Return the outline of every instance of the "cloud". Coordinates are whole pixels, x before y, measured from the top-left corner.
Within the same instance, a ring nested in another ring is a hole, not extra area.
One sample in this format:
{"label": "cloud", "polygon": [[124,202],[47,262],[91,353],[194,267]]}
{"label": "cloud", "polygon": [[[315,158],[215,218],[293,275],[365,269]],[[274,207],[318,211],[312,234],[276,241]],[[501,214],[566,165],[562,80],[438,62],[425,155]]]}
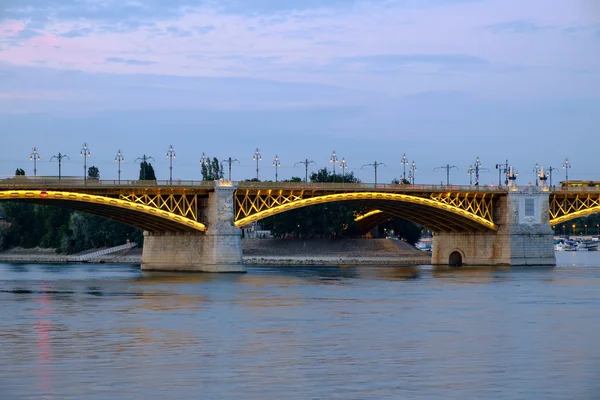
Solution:
{"label": "cloud", "polygon": [[188,37],[193,36],[193,32],[189,31],[190,30],[185,30],[175,26],[170,26],[166,28],[166,32],[171,36],[176,37]]}
{"label": "cloud", "polygon": [[446,70],[464,70],[476,68],[481,68],[489,66],[490,62],[480,57],[463,54],[385,54],[379,55],[342,58],[339,61],[343,64],[360,68],[374,72],[378,72],[399,70],[420,65],[433,67]]}
{"label": "cloud", "polygon": [[484,27],[482,28],[496,34],[506,33],[519,34],[537,32],[545,30],[554,29],[554,27],[549,25],[539,25],[535,22],[531,20],[515,20],[513,21],[509,21],[482,26]]}
{"label": "cloud", "polygon": [[88,36],[93,33],[93,30],[89,28],[81,28],[79,29],[74,29],[58,35],[61,37],[70,38],[75,38]]}
{"label": "cloud", "polygon": [[149,65],[153,65],[158,64],[157,62],[153,61],[134,59],[128,59],[117,57],[109,57],[105,59],[105,61],[111,63],[117,63],[129,65],[144,66]]}
{"label": "cloud", "polygon": [[599,36],[600,36],[600,22],[599,24],[585,25],[578,25],[570,26],[562,30],[566,33],[570,34],[587,33],[592,32]]}

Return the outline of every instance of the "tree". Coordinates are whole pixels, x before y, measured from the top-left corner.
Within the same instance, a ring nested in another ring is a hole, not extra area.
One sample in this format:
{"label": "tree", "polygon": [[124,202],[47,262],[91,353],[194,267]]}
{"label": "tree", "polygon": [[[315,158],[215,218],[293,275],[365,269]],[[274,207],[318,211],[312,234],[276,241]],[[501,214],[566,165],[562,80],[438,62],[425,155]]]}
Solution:
{"label": "tree", "polygon": [[98,180],[100,179],[100,175],[98,167],[92,166],[88,168],[88,179],[91,180]]}
{"label": "tree", "polygon": [[25,171],[23,169],[19,168],[17,168],[15,174],[17,176],[25,176]]}
{"label": "tree", "polygon": [[212,157],[214,158],[207,163],[203,163],[201,167],[202,179],[206,181],[213,181],[217,180],[222,179],[224,175],[224,171],[222,166],[216,157]]}
{"label": "tree", "polygon": [[151,163],[150,163],[146,161],[142,161],[140,164],[140,168],[139,179],[142,180],[154,180],[155,182],[156,178],[155,173]]}

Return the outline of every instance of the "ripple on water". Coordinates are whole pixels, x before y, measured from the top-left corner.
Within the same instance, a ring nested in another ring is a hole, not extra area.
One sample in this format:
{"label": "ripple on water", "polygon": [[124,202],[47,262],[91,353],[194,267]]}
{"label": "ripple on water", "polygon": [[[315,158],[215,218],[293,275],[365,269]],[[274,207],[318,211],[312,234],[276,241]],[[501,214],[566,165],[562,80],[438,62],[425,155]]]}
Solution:
{"label": "ripple on water", "polygon": [[596,398],[600,351],[596,342],[600,324],[600,252],[585,255],[557,254],[557,268],[511,268],[441,269],[430,267],[353,267],[297,268],[253,267],[244,275],[142,273],[137,267],[105,265],[19,266],[0,264],[0,307],[3,319],[0,335],[0,384],[3,399],[111,399],[200,399],[287,399],[328,398],[352,399],[451,398],[530,399],[535,398],[554,399]]}

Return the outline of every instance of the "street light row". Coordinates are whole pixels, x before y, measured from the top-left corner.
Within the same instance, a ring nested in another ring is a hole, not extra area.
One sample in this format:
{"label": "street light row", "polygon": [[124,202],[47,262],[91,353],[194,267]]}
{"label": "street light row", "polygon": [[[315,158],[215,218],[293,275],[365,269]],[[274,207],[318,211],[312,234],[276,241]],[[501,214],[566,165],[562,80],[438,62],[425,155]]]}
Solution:
{"label": "street light row", "polygon": [[[401,182],[415,183],[415,174],[417,170],[415,161],[409,162],[405,152],[400,160],[403,170]],[[501,175],[505,173],[505,185],[515,181],[518,176],[518,171],[508,164],[508,160],[503,164],[495,164],[499,174],[498,186],[502,186]],[[533,171],[536,175],[536,187],[540,181],[544,184],[547,179],[552,187],[552,172],[558,169],[551,166],[546,168],[536,163]],[[469,165],[467,172],[470,178],[470,185],[473,185],[473,174],[475,177],[475,185],[479,186],[479,175],[481,171],[490,171],[483,167],[478,155],[473,165]],[[345,179],[345,171],[349,166],[344,156],[340,161],[334,149],[329,161],[332,165],[332,171],[334,182],[336,173],[335,168],[337,163],[342,170],[342,183]],[[84,142],[80,154],[84,160],[84,180],[87,180],[87,157],[92,156],[88,144]],[[177,156],[171,144],[165,156],[169,159],[169,180],[172,184],[173,159]],[[37,161],[41,160],[39,151],[34,146],[30,158],[34,164],[34,176],[37,176]],[[256,179],[259,180],[259,161],[263,161],[260,151],[257,147],[251,159],[256,162]],[[118,165],[118,179],[120,183],[121,171],[120,164],[126,161],[122,152],[119,148],[114,160]],[[436,167],[433,171],[440,169],[446,170],[446,185],[450,185],[450,171],[454,169],[459,170],[456,166],[447,164],[446,166]],[[377,175],[378,167],[388,167],[382,162],[375,161],[360,168],[373,167],[374,171],[375,184],[377,184]],[[51,157],[50,161],[58,160],[59,170],[59,181],[61,177],[62,159],[70,159],[68,155],[60,153]],[[229,157],[220,163],[221,166],[228,163],[228,179],[231,180],[232,163],[240,163],[239,160]],[[294,166],[301,164],[305,166],[305,182],[308,182],[308,165],[313,164],[318,165],[314,161],[307,159],[294,163]],[[275,181],[278,182],[278,170],[281,165],[279,156],[275,155],[272,165],[275,169]],[[565,170],[565,181],[568,186],[568,171],[572,166],[568,157],[561,167]],[[203,151],[200,161],[201,166],[210,164],[210,158]],[[144,155],[134,161],[140,160],[146,164],[149,160],[155,161],[153,157]],[[406,174],[406,168],[409,164],[408,181]]]}

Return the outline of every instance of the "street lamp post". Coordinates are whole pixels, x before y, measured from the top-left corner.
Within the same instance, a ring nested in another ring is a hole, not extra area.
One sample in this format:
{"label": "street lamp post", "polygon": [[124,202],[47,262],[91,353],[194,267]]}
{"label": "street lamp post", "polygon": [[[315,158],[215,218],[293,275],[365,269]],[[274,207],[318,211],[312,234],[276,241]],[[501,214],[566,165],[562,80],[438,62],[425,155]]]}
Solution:
{"label": "street lamp post", "polygon": [[305,183],[307,183],[308,173],[308,167],[311,163],[317,165],[314,161],[310,161],[307,159],[303,160],[305,161],[296,162],[294,165],[294,167],[298,164],[303,164],[305,167]]}
{"label": "street lamp post", "polygon": [[276,180],[274,181],[278,182],[278,168],[281,164],[280,163],[280,159],[279,161],[278,155],[276,155],[272,165],[275,167],[275,176]]}
{"label": "street lamp post", "polygon": [[446,186],[449,186],[449,182],[450,170],[453,169],[457,169],[458,171],[458,167],[455,167],[457,166],[446,164],[448,165],[434,168],[434,171],[438,169],[445,169],[446,171],[446,177],[447,179]]}
{"label": "street lamp post", "polygon": [[173,167],[172,163],[174,158],[176,158],[176,155],[174,149],[172,145],[171,146],[170,144],[169,149],[166,154],[166,157],[169,158],[169,167],[170,171],[169,178],[169,183],[171,186],[172,182],[172,171]]}
{"label": "street lamp post", "polygon": [[479,186],[479,172],[481,171],[488,170],[487,168],[483,168],[482,165],[482,164],[478,156],[477,156],[474,164],[475,176],[475,186]]}
{"label": "street lamp post", "polygon": [[259,180],[259,161],[263,160],[262,159],[262,156],[258,148],[257,147],[253,156],[253,160],[257,161],[256,162],[256,179]]}
{"label": "street lamp post", "polygon": [[374,167],[374,173],[375,181],[374,183],[376,187],[377,183],[377,170],[379,166],[386,166],[384,163],[375,161],[374,163],[368,164],[362,166],[361,169],[365,167],[370,166]]}
{"label": "street lamp post", "polygon": [[208,165],[210,162],[210,157],[206,156],[207,155],[203,152],[201,156],[200,164],[203,165]]}
{"label": "street lamp post", "polygon": [[142,175],[141,180],[145,181],[146,179],[146,172],[148,165],[148,160],[150,160],[154,161],[156,160],[152,157],[150,156],[146,156],[145,153],[142,157],[138,157],[134,162],[134,163],[138,161],[138,160],[142,160],[143,166],[141,169],[142,173]]}
{"label": "street lamp post", "polygon": [[569,158],[567,158],[564,163],[562,167],[564,170],[565,168],[565,176],[566,186],[568,189],[568,181],[569,183],[568,175],[568,171],[571,167],[571,165],[568,159]]}
{"label": "street lamp post", "polygon": [[509,170],[508,164],[508,160],[506,159],[504,164],[496,164],[496,169],[498,169],[499,177],[498,186],[501,187],[502,185],[501,178],[501,174],[504,173],[505,175],[505,185],[508,185],[508,168]]}
{"label": "street lamp post", "polygon": [[415,172],[418,170],[414,161],[412,161],[411,166],[409,169],[409,181],[411,181],[411,184],[414,185],[415,181]]}
{"label": "street lamp post", "polygon": [[60,182],[61,178],[61,170],[62,160],[66,158],[67,159],[71,159],[65,154],[63,154],[59,152],[58,155],[55,155],[51,157],[50,161],[54,160],[55,158],[58,162],[58,167],[59,176],[58,174],[59,180]]}
{"label": "street lamp post", "polygon": [[534,168],[533,171],[534,173],[535,171],[536,179],[536,186],[539,186],[540,168],[538,163],[536,163]]}
{"label": "street lamp post", "polygon": [[468,175],[469,175],[470,183],[469,185],[472,186],[472,178],[475,173],[475,169],[471,166],[473,165],[469,165],[469,167],[467,171]]}
{"label": "street lamp post", "polygon": [[38,175],[37,174],[37,161],[41,160],[40,159],[40,156],[38,152],[36,147],[34,147],[31,154],[30,155],[30,160],[32,160],[34,165],[34,176]]}
{"label": "street lamp post", "polygon": [[335,150],[334,150],[330,158],[330,163],[332,163],[333,181],[334,183],[335,181],[335,164],[340,161],[339,160],[336,154]]}
{"label": "street lamp post", "polygon": [[119,165],[125,161],[122,153],[120,149],[119,149],[115,157],[115,162],[117,162],[118,168],[118,181],[120,185],[121,166]]}
{"label": "street lamp post", "polygon": [[549,180],[549,186],[552,187],[552,172],[556,170],[558,168],[554,168],[551,166],[547,168]]}
{"label": "street lamp post", "polygon": [[236,159],[232,159],[232,157],[228,157],[227,159],[222,161],[221,164],[222,167],[223,163],[227,163],[228,165],[228,180],[231,181],[232,173],[232,164],[235,162],[240,163],[240,161]]}
{"label": "street lamp post", "polygon": [[347,162],[344,157],[343,157],[341,161],[340,162],[340,167],[342,170],[342,183],[344,183],[345,179],[345,170],[348,166],[347,167]]}
{"label": "street lamp post", "polygon": [[87,143],[84,143],[82,148],[80,152],[80,157],[81,155],[84,159],[84,181],[88,180],[87,179],[87,157],[91,156],[90,150],[89,149],[87,145]]}
{"label": "street lamp post", "polygon": [[406,179],[406,167],[408,164],[407,158],[405,153],[404,153],[401,159],[400,164],[403,165],[403,175],[402,184]]}

